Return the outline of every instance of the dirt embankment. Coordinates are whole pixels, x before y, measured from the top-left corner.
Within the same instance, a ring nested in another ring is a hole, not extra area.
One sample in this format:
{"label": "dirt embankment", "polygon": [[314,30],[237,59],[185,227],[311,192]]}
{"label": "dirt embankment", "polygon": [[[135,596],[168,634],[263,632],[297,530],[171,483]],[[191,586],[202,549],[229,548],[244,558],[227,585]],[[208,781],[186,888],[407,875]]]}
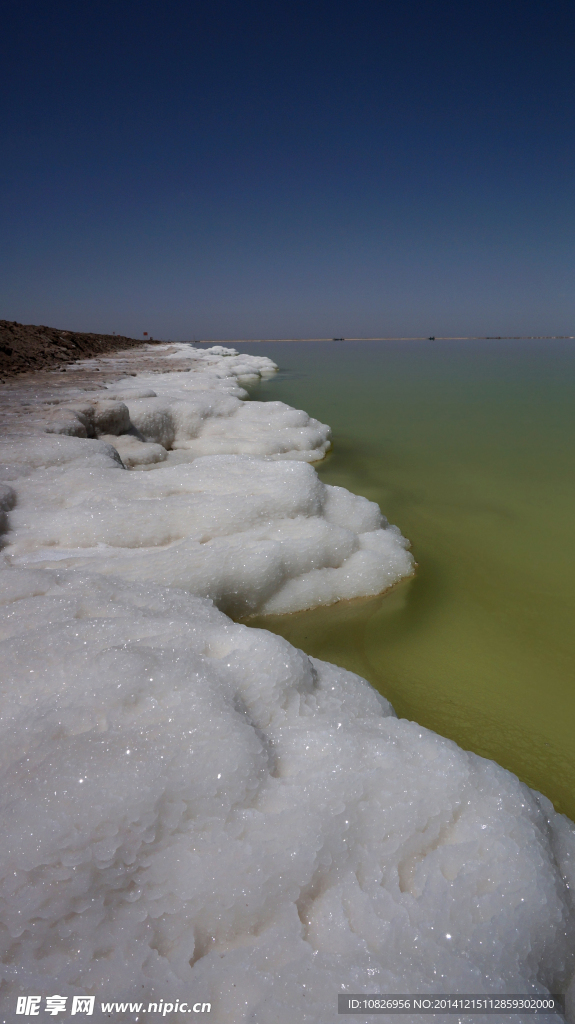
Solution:
{"label": "dirt embankment", "polygon": [[114,350],[140,346],[153,339],[135,339],[117,335],[105,335],[62,330],[44,326],[28,325],[0,320],[0,380],[23,372],[46,368],[64,367],[75,360],[89,358]]}

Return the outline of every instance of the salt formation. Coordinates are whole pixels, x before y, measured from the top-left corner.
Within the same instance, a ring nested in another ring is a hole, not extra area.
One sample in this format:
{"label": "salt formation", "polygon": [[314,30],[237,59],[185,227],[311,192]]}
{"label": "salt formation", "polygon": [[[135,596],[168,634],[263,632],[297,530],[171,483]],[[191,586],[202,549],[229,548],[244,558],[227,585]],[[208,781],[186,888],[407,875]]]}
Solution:
{"label": "salt formation", "polygon": [[[61,562],[69,567],[97,560],[98,571],[137,581],[145,580],[177,587],[214,600],[222,610],[237,616],[258,612],[290,612],[340,600],[380,593],[413,571],[413,560],[398,529],[389,525],[375,504],[341,488],[323,485],[308,462],[323,457],[329,444],[329,428],[281,402],[244,402],[237,382],[274,369],[270,359],[236,356],[218,346],[215,353],[206,352],[193,374],[154,374],[154,390],[142,376],[112,387],[109,395],[59,403],[32,421],[36,433],[0,442],[0,463],[4,480],[18,479],[18,501],[10,519],[7,553],[19,564]],[[125,473],[124,465],[156,472]]]}
{"label": "salt formation", "polygon": [[[11,1018],[20,993],[95,994],[97,1008],[102,1001],[210,1001],[213,1021],[333,1024],[339,992],[564,992],[574,968],[575,831],[573,825],[507,771],[410,722],[397,720],[389,704],[356,675],[308,657],[275,635],[233,622],[204,595],[229,611],[285,610],[381,589],[412,569],[404,541],[369,501],[321,484],[308,462],[309,436],[298,447],[270,440],[272,432],[234,430],[238,411],[201,414],[195,435],[181,438],[193,416],[173,407],[213,390],[213,410],[237,386],[226,374],[227,353],[210,353],[210,385],[191,374],[158,375],[153,387],[136,377],[108,401],[61,403],[47,417],[28,417],[22,435],[4,441],[0,529],[6,531],[1,576],[0,661],[4,683],[0,696],[0,779],[3,819],[1,868],[3,973],[0,1006]],[[123,469],[119,437],[144,447],[162,446],[167,456],[142,473]],[[217,419],[228,426],[232,451],[198,455],[186,445]],[[169,448],[143,431],[142,405],[155,399],[175,433]],[[263,458],[239,448],[246,443],[276,447]],[[183,450],[183,464],[169,460]]]}
{"label": "salt formation", "polygon": [[210,350],[192,350],[180,344],[166,359],[182,357],[182,349],[186,349],[194,364],[193,374],[140,374],[135,381],[130,378],[111,388],[109,397],[66,403],[55,408],[48,418],[47,430],[83,437],[107,437],[121,450],[129,445],[130,466],[147,465],[151,462],[147,449],[140,448],[136,442],[153,442],[165,450],[152,461],[179,462],[210,454],[248,454],[252,456],[313,462],[322,459],[329,447],[329,427],[281,402],[245,403],[246,393],[239,385],[273,374],[276,368],[267,357],[240,356],[232,349],[215,346]]}
{"label": "salt formation", "polygon": [[199,457],[192,464],[176,466],[152,473],[129,474],[122,471],[115,449],[97,441],[47,437],[5,446],[4,458],[13,458],[12,473],[27,470],[25,449],[36,460],[58,458],[59,464],[18,479],[18,503],[10,518],[12,530],[6,551],[18,561],[48,562],[57,558],[69,566],[97,558],[99,571],[176,586],[215,600],[221,608],[236,616],[257,611],[293,611],[322,603],[379,592],[411,572],[412,559],[397,528],[387,526],[376,505],[337,487],[324,486],[307,463],[263,461],[241,456]]}

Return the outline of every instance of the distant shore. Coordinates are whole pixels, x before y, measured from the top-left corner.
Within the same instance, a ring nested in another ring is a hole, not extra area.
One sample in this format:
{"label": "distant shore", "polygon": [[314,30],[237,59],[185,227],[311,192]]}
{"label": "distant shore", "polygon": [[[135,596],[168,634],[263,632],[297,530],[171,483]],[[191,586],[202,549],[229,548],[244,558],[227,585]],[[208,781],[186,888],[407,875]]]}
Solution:
{"label": "distant shore", "polygon": [[[25,325],[15,321],[0,320],[0,382],[16,375],[36,370],[64,368],[75,361],[102,355],[109,352],[150,344],[171,343],[176,339],[157,339],[146,336],[138,339],[116,334],[101,334],[68,330],[38,325]],[[408,336],[324,338],[316,337],[302,338],[190,339],[189,344],[253,344],[271,342],[323,342],[346,341],[350,342],[439,341],[504,340],[575,340],[575,336],[502,336]]]}

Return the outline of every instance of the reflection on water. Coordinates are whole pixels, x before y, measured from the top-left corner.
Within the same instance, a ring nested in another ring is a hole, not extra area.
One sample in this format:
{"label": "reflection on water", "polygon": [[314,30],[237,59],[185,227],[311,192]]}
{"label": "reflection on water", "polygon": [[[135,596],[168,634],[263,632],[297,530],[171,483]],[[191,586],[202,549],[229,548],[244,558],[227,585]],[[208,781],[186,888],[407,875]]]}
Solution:
{"label": "reflection on water", "polygon": [[244,348],[269,356],[290,372],[254,388],[254,398],[270,400],[280,399],[304,409],[334,427],[334,449],[318,470],[324,482],[339,484],[374,499],[411,540],[419,568],[416,577],[387,595],[292,615],[251,619],[251,623],[276,631],[307,652],[358,671],[391,700],[399,715],[411,718],[508,767],[575,819],[575,687],[574,484],[573,473],[575,351],[570,342],[500,342],[462,343],[269,343]]}

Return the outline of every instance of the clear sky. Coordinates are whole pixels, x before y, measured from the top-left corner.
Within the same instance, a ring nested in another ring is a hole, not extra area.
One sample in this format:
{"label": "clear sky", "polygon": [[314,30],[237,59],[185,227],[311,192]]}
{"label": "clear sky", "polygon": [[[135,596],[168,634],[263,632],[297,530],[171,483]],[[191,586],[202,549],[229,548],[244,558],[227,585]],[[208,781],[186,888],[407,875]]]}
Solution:
{"label": "clear sky", "polygon": [[76,329],[180,339],[317,336],[505,334],[575,334],[574,258],[575,254],[575,4],[570,0],[141,0],[3,0],[0,35],[0,318]]}

